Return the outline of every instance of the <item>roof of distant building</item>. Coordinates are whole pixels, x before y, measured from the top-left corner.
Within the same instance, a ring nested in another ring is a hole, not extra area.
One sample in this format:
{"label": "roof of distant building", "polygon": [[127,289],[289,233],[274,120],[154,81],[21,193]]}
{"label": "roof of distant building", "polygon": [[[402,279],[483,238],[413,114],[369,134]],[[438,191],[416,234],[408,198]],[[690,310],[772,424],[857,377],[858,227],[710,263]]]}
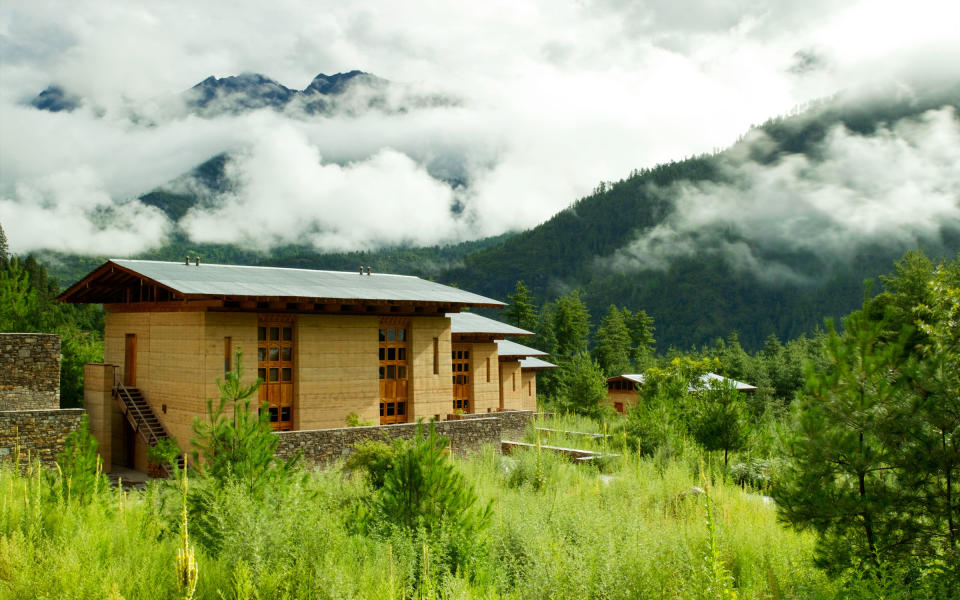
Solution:
{"label": "roof of distant building", "polygon": [[451,320],[451,332],[457,334],[482,334],[498,336],[534,336],[534,333],[511,325],[470,312],[446,314]]}
{"label": "roof of distant building", "polygon": [[548,356],[546,352],[508,340],[496,340],[498,351],[498,356],[505,357],[521,357]]}
{"label": "roof of distant building", "polygon": [[522,370],[535,370],[556,368],[558,366],[541,359],[533,357],[520,359],[519,363]]}
{"label": "roof of distant building", "polygon": [[[746,392],[758,390],[755,386],[731,379],[712,372],[703,375],[698,378],[703,387],[712,388],[716,389],[728,382],[737,390]],[[611,382],[618,379],[625,379],[641,385],[645,382],[643,374],[625,374],[608,378],[607,381]],[[688,386],[688,391],[694,391],[698,388],[692,384]]]}

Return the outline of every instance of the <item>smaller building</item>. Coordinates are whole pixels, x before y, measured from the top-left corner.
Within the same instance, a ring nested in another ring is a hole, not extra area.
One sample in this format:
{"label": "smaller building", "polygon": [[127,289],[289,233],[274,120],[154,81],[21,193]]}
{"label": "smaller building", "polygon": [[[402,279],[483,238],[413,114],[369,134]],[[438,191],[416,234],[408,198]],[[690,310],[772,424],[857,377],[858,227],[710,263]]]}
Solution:
{"label": "smaller building", "polygon": [[[638,401],[638,393],[644,382],[644,376],[640,374],[625,374],[607,378],[607,388],[608,404],[612,405],[617,412],[624,413],[629,406],[635,405]],[[698,380],[698,385],[690,384],[687,390],[693,393],[705,388],[719,388],[730,384],[740,393],[751,393],[757,391],[757,387],[710,372],[700,376]]]}
{"label": "smaller building", "polygon": [[509,410],[536,410],[536,372],[556,366],[540,359],[524,364],[525,360],[546,356],[546,352],[505,339],[507,337],[533,337],[535,333],[469,312],[447,314],[451,322],[454,401],[454,412],[475,413]]}

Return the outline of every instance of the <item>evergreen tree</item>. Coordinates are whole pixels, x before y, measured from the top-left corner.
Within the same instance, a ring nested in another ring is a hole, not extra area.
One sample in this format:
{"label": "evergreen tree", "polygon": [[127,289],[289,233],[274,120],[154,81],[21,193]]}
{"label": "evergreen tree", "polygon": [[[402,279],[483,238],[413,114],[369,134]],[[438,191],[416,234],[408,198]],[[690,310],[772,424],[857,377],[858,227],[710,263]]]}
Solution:
{"label": "evergreen tree", "polygon": [[[291,473],[298,457],[283,462],[274,455],[280,440],[274,433],[269,423],[269,416],[266,410],[251,409],[250,404],[262,381],[258,380],[248,385],[242,384],[242,353],[238,348],[233,362],[234,368],[225,374],[225,380],[216,379],[221,396],[215,407],[211,398],[207,400],[207,420],[194,419],[193,462],[202,473],[221,485],[232,482],[243,484],[249,493],[257,493]],[[233,410],[227,411],[228,406]]]}
{"label": "evergreen tree", "polygon": [[557,299],[552,321],[554,334],[556,338],[556,347],[555,356],[561,361],[587,350],[590,327],[590,316],[587,308],[581,298],[578,289]]}
{"label": "evergreen tree", "polygon": [[537,313],[536,308],[523,281],[517,281],[514,293],[508,296],[509,305],[506,311],[507,322],[515,326],[532,332],[537,326]]}
{"label": "evergreen tree", "polygon": [[654,354],[656,342],[654,336],[655,331],[654,320],[643,309],[634,313],[624,307],[621,312],[625,323],[630,333],[632,349],[631,362],[639,373],[654,365]]}
{"label": "evergreen tree", "polygon": [[31,280],[26,270],[18,260],[12,260],[4,269],[0,270],[0,331],[7,332],[36,332],[41,330],[43,324],[42,307],[37,293],[31,285]]}
{"label": "evergreen tree", "polygon": [[9,248],[7,238],[3,229],[2,224],[0,224],[0,269],[3,269],[6,265],[8,261],[9,257]]}
{"label": "evergreen tree", "polygon": [[897,383],[900,376],[896,361],[902,349],[901,343],[880,343],[885,323],[871,321],[860,311],[844,319],[845,333],[839,336],[831,327],[826,348],[829,367],[821,373],[808,373],[808,389],[801,401],[795,435],[787,442],[788,462],[773,491],[782,517],[798,527],[812,527],[820,533],[821,560],[824,565],[860,562],[877,565],[910,548],[917,538],[917,529],[901,519],[900,506],[912,492],[897,486],[894,470],[900,462],[899,439],[892,435],[899,427],[904,407],[903,390]]}
{"label": "evergreen tree", "polygon": [[918,348],[918,357],[909,363],[908,376],[915,394],[914,420],[905,439],[906,453],[903,486],[921,491],[923,509],[918,511],[928,516],[927,523],[933,524],[928,533],[928,539],[945,538],[945,545],[955,552],[960,551],[960,277],[952,267],[960,266],[959,260],[953,265],[940,265],[927,285],[927,302],[914,308],[923,342]]}
{"label": "evergreen tree", "polygon": [[596,342],[594,350],[594,356],[601,368],[608,377],[619,375],[629,372],[631,368],[631,353],[632,347],[630,334],[621,312],[616,306],[611,305],[596,332]]}
{"label": "evergreen tree", "polygon": [[584,352],[574,355],[560,365],[558,376],[558,385],[557,398],[558,406],[561,410],[593,417],[599,416],[601,409],[601,404],[607,400],[606,389],[606,378],[599,365]]}
{"label": "evergreen tree", "polygon": [[702,447],[709,452],[722,450],[724,454],[724,468],[728,466],[728,452],[742,449],[746,446],[748,429],[746,420],[744,400],[733,384],[728,381],[724,383],[716,382],[698,393],[698,408],[692,428],[693,436]]}

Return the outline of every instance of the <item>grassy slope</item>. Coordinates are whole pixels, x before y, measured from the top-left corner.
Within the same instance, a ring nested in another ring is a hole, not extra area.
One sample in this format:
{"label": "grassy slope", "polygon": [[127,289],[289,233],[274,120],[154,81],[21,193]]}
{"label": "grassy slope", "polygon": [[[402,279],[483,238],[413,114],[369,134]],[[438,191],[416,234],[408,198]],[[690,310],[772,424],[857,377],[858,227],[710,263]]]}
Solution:
{"label": "grassy slope", "polygon": [[[679,496],[694,485],[707,486],[715,505],[715,526],[722,569],[731,574],[740,598],[835,598],[835,589],[812,565],[813,537],[785,529],[776,522],[775,511],[758,497],[726,484],[711,486],[693,476],[688,460],[659,466],[653,461],[629,457],[605,478],[589,466],[576,466],[544,454],[541,465],[546,485],[536,491],[527,478],[506,475],[507,464],[527,474],[535,470],[536,454],[531,452],[510,459],[489,453],[458,463],[484,500],[493,500],[493,521],[481,538],[468,573],[442,576],[419,590],[426,597],[441,591],[457,598],[717,598],[718,583],[712,572],[703,496]],[[24,478],[3,466],[0,479],[0,598],[106,598],[114,584],[125,599],[175,596],[174,560],[178,540],[176,495],[155,487],[146,492],[105,492],[90,505],[58,500],[37,476]],[[224,518],[236,525],[217,557],[198,548],[199,574],[198,598],[232,597],[238,581],[248,581],[261,597],[384,598],[414,597],[414,566],[423,557],[423,548],[398,535],[384,539],[350,532],[351,505],[365,487],[333,471],[318,472],[259,507],[236,497],[236,512]]]}

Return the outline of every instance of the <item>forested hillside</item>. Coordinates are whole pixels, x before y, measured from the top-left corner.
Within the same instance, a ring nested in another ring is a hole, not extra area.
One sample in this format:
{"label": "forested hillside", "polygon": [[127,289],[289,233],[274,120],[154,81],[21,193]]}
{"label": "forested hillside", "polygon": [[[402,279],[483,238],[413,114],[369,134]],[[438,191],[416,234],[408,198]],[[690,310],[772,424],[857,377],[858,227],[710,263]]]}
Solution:
{"label": "forested hillside", "polygon": [[[843,315],[859,305],[863,298],[863,279],[874,278],[906,250],[919,245],[932,257],[953,257],[960,248],[960,230],[944,222],[909,239],[880,236],[866,237],[843,247],[843,255],[831,255],[754,230],[725,226],[682,231],[683,239],[667,238],[660,245],[683,245],[684,252],[666,253],[660,264],[622,251],[671,220],[683,219],[683,197],[690,190],[742,185],[742,164],[757,169],[802,157],[813,168],[826,160],[827,140],[839,128],[863,139],[920,121],[924,112],[947,107],[949,118],[956,120],[956,109],[960,104],[960,87],[953,86],[916,96],[870,100],[838,98],[818,104],[797,115],[773,119],[754,129],[733,147],[725,151],[640,170],[615,183],[605,183],[540,226],[466,257],[463,266],[446,272],[443,277],[490,296],[504,297],[518,280],[524,280],[538,299],[551,299],[572,288],[583,288],[583,298],[595,316],[612,304],[645,310],[657,321],[659,349],[706,343],[737,329],[744,346],[756,350],[770,333],[787,340],[821,326],[825,317]],[[746,250],[754,264],[746,268],[733,259],[737,250]],[[763,200],[775,206],[794,190],[782,190],[785,196],[771,195]],[[764,265],[775,265],[779,278],[763,272]],[[639,250],[662,250],[654,241]]]}
{"label": "forested hillside", "polygon": [[[784,341],[819,328],[825,317],[843,316],[862,302],[864,279],[876,277],[907,250],[919,246],[931,257],[953,257],[960,248],[960,229],[955,220],[939,222],[933,214],[921,225],[893,222],[866,232],[856,223],[869,200],[888,193],[896,168],[905,157],[931,163],[930,148],[915,148],[944,128],[957,127],[960,87],[956,84],[909,94],[892,90],[869,97],[836,97],[755,127],[730,149],[635,171],[621,181],[600,183],[594,192],[539,226],[523,232],[454,245],[331,254],[298,245],[259,249],[191,242],[177,226],[168,245],[139,257],[180,261],[186,253],[202,255],[204,261],[347,270],[370,264],[375,271],[417,274],[504,299],[522,279],[540,304],[578,287],[592,314],[602,315],[610,304],[646,311],[657,322],[659,351],[708,343],[736,329],[745,348],[757,350],[771,333]],[[142,196],[142,202],[161,208],[175,223],[193,206],[213,201],[231,185],[224,173],[227,157],[219,154],[182,177],[191,185],[171,185]],[[62,285],[71,283],[104,259],[44,252],[39,256]],[[913,199],[895,201],[925,205],[924,191],[943,190],[948,202],[957,181],[935,182],[935,173]],[[849,157],[876,156],[872,165],[863,166]],[[802,207],[791,214],[782,207]]]}

